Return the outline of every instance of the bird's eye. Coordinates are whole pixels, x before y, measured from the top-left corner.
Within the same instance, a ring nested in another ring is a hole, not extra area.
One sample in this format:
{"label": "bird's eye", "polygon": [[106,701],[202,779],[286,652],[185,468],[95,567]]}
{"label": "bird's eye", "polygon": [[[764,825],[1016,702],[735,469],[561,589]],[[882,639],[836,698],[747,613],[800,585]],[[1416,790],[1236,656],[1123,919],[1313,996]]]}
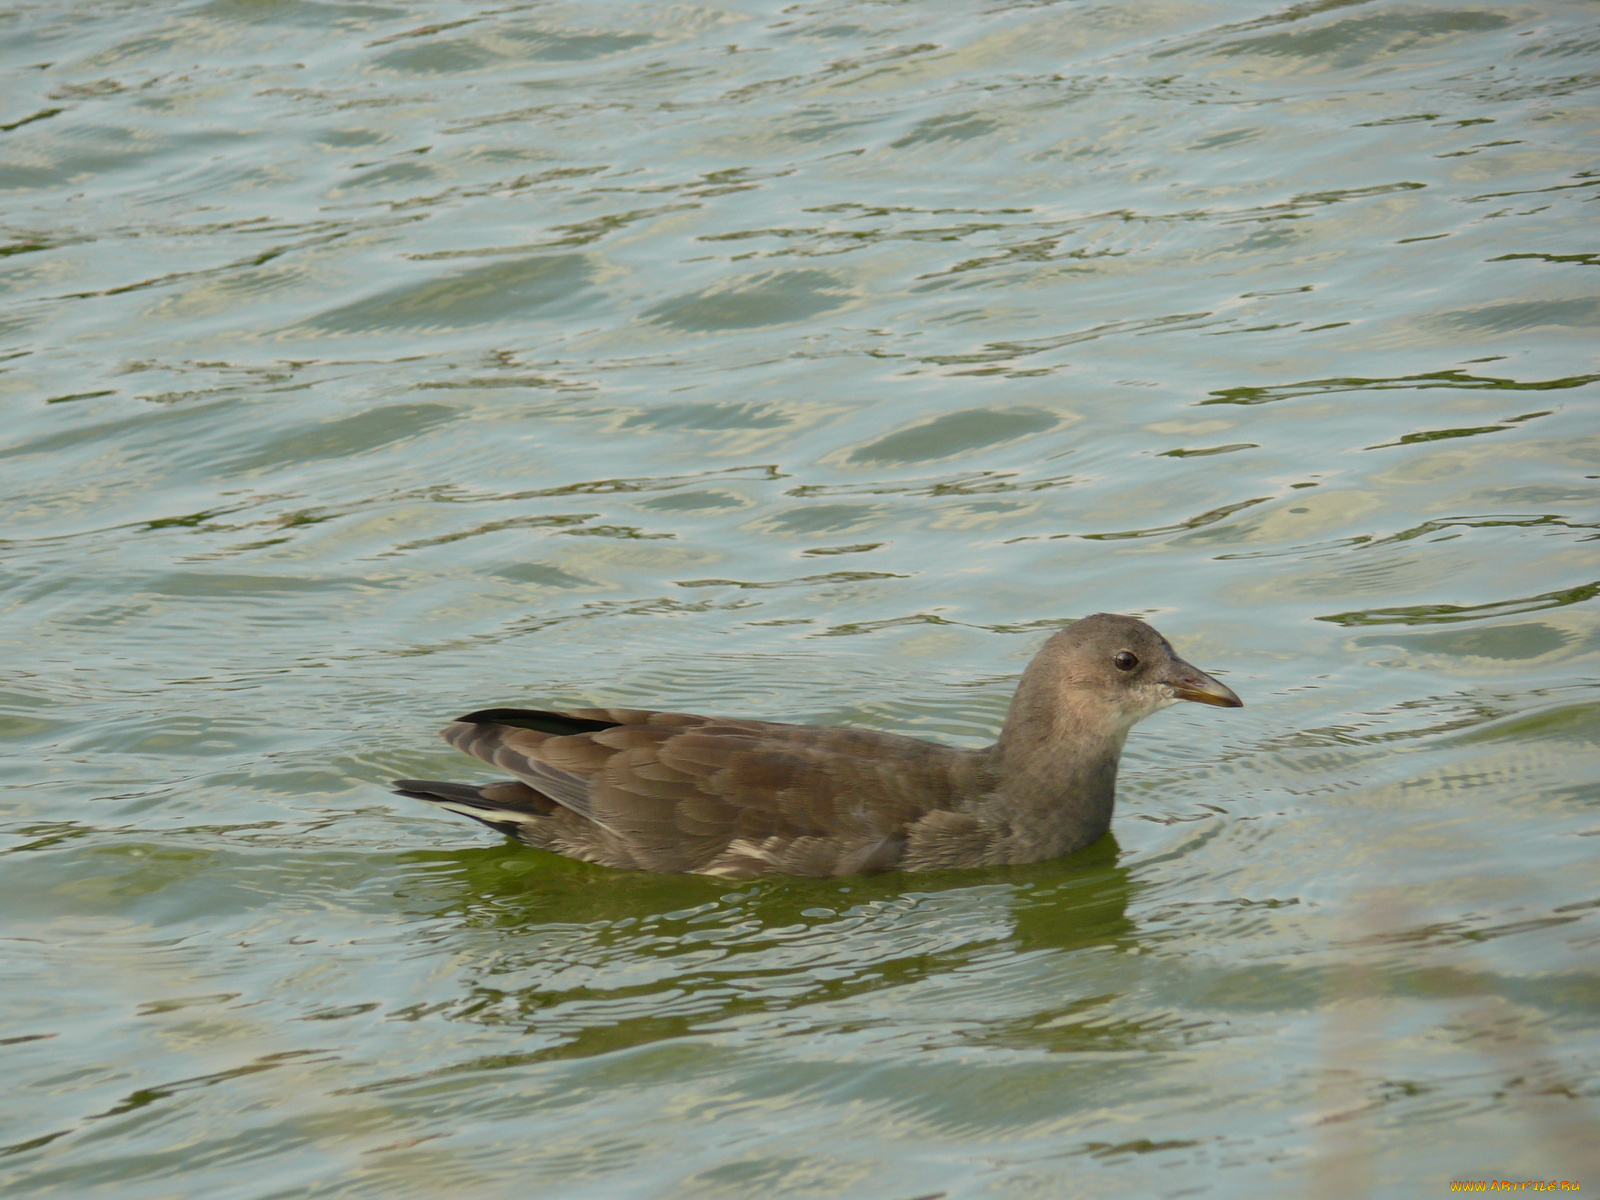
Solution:
{"label": "bird's eye", "polygon": [[1132,653],[1123,649],[1113,656],[1113,664],[1121,671],[1130,671],[1138,665],[1139,659]]}

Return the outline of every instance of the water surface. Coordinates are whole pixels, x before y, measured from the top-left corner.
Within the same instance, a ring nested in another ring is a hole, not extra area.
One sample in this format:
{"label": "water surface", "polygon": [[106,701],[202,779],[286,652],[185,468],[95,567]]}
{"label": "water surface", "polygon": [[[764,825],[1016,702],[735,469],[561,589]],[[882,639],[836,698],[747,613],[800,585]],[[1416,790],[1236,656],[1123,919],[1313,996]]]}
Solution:
{"label": "water surface", "polygon": [[[0,733],[5,739],[0,1195],[99,1197],[937,1197],[1431,1195],[1470,1179],[1600,1181],[1600,782],[1600,380],[1594,215],[1599,29],[1593,5],[1410,3],[444,5],[221,1],[10,6],[0,11],[0,513]],[[392,776],[485,778],[433,737],[443,720],[484,705],[622,704],[870,726],[973,746],[993,738],[1020,668],[1051,628],[1101,609],[1142,614],[1247,699],[1245,710],[1170,709],[1129,741],[1114,839],[1056,863],[960,873],[745,883],[619,874],[534,853],[385,790]]]}

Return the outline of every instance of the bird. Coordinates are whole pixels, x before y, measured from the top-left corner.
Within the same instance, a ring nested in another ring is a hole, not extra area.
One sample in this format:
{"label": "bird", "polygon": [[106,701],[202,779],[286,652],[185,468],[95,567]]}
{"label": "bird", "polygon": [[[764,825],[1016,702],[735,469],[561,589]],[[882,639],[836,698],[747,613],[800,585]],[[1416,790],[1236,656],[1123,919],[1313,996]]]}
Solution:
{"label": "bird", "polygon": [[793,724],[624,708],[582,708],[563,712],[497,707],[468,713],[440,731],[449,744],[516,777],[482,786],[410,779],[392,781],[397,794],[437,804],[534,847],[609,867],[740,879],[773,875],[830,876],[1027,863],[1063,856],[1098,841],[1111,828],[1118,760],[1132,725],[1179,700],[1242,708],[1235,691],[1177,656],[1166,638],[1139,618],[1101,612],[1079,619],[1049,637],[1024,671],[997,742],[981,749],[964,749],[868,728]]}

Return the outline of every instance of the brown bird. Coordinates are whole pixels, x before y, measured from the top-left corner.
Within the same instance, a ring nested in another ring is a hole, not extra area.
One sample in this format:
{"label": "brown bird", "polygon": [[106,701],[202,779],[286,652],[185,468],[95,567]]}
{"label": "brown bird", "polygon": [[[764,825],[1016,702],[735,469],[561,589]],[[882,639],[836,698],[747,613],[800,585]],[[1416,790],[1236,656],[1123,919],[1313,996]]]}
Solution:
{"label": "brown bird", "polygon": [[582,709],[564,713],[508,708],[471,712],[441,731],[448,743],[515,776],[516,780],[477,786],[418,780],[395,780],[398,794],[434,802],[538,848],[613,867],[731,877],[783,874],[822,876],[884,870],[920,870],[1032,862],[1066,854],[1101,839],[1111,824],[1119,754],[1133,724],[1179,699],[1230,707],[1243,706],[1234,691],[1176,656],[1165,638],[1141,620],[1097,613],[1051,636],[1025,670],[997,744],[969,751],[870,729],[800,725],[628,709]]}

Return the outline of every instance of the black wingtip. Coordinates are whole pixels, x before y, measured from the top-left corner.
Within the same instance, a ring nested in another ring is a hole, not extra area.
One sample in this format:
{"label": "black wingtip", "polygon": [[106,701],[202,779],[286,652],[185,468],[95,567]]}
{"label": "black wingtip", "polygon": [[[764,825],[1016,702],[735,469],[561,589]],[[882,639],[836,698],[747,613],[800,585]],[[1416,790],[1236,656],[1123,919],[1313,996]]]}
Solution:
{"label": "black wingtip", "polygon": [[459,723],[494,724],[532,730],[558,736],[567,736],[617,727],[620,722],[584,718],[552,711],[509,708],[496,708],[476,711],[456,719]]}

